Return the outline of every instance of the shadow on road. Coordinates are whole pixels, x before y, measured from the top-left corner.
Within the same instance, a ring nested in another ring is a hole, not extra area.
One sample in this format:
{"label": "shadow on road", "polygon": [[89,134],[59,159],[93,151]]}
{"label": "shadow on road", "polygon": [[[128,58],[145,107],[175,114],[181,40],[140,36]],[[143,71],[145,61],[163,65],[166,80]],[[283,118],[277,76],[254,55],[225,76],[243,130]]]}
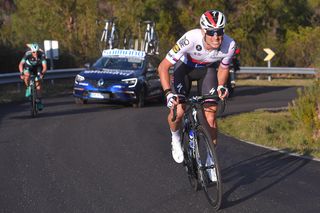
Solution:
{"label": "shadow on road", "polygon": [[[223,208],[228,208],[252,198],[285,180],[289,176],[296,172],[310,162],[311,160],[295,157],[272,151],[268,151],[263,154],[258,155],[240,162],[222,170],[222,174],[224,185],[228,185],[228,189],[223,194]],[[241,192],[246,194],[241,195]]]}

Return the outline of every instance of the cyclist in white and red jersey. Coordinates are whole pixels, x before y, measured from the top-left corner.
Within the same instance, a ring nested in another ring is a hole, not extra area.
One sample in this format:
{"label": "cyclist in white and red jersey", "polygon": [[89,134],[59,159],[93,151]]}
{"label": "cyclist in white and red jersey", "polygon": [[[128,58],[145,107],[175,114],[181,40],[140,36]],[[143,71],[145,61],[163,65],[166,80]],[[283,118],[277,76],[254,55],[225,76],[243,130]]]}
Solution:
{"label": "cyclist in white and red jersey", "polygon": [[[227,98],[228,94],[228,90],[225,86],[228,78],[229,70],[229,65],[235,50],[235,41],[230,37],[224,33],[226,21],[225,15],[221,12],[216,10],[210,10],[201,15],[200,21],[201,29],[194,29],[187,32],[180,38],[159,65],[158,70],[161,82],[167,101],[167,107],[171,109],[168,117],[168,121],[172,136],[172,156],[177,163],[182,163],[184,158],[181,146],[181,141],[179,129],[184,112],[184,105],[179,103],[179,99],[188,95],[188,90],[186,87],[185,77],[192,71],[202,67],[206,67],[207,70],[203,80],[201,91],[202,94],[212,94],[217,92],[221,99]],[[204,114],[209,125],[214,144],[216,144],[217,132],[216,116],[217,108],[217,103],[215,99],[204,104]],[[173,87],[171,90],[169,70],[174,64],[173,81]],[[174,122],[170,121],[173,115],[173,106],[177,106],[177,117]]]}

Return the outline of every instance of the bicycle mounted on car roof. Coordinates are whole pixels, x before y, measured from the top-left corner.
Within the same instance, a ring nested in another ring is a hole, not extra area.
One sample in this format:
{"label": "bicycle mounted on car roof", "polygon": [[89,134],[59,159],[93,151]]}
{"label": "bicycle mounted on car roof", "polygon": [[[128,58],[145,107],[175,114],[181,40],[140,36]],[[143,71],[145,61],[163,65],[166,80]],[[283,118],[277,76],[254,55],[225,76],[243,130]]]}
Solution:
{"label": "bicycle mounted on car roof", "polygon": [[[119,45],[119,39],[120,41],[119,34],[120,36],[119,31],[116,26],[116,17],[112,17],[111,19],[106,19],[104,20],[105,24],[104,28],[102,32],[101,38],[99,40],[99,48],[101,52],[105,49],[110,49],[117,48]],[[97,23],[101,22],[98,19]]]}
{"label": "bicycle mounted on car roof", "polygon": [[158,36],[156,30],[156,25],[154,21],[146,20],[148,21],[143,21],[139,22],[139,27],[141,22],[142,23],[146,24],[146,26],[144,34],[144,38],[142,48],[147,54],[159,54],[159,41]]}

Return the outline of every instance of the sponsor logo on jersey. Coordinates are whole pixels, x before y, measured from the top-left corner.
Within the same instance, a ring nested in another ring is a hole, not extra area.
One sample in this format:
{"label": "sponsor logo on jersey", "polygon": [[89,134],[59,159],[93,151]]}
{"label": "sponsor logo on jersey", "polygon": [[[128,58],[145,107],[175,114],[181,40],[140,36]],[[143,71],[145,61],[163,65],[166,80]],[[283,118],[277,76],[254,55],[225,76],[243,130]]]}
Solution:
{"label": "sponsor logo on jersey", "polygon": [[197,51],[201,51],[202,49],[201,45],[196,45],[196,49]]}
{"label": "sponsor logo on jersey", "polygon": [[180,47],[182,48],[188,45],[189,45],[190,42],[189,41],[186,37],[185,35],[179,42]]}
{"label": "sponsor logo on jersey", "polygon": [[178,93],[181,93],[181,88],[182,90],[183,86],[181,83],[177,85]]}
{"label": "sponsor logo on jersey", "polygon": [[211,95],[213,95],[214,94],[216,90],[213,88],[209,91],[210,96]]}
{"label": "sponsor logo on jersey", "polygon": [[175,44],[173,48],[172,49],[174,53],[178,53],[180,50],[180,48],[178,44]]}

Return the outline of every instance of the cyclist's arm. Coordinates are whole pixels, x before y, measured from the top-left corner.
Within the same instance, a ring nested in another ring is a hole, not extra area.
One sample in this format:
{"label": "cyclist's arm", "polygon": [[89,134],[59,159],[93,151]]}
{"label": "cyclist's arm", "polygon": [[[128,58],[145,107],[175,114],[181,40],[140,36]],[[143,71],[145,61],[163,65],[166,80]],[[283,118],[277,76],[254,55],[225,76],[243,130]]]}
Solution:
{"label": "cyclist's arm", "polygon": [[229,66],[225,67],[220,65],[218,69],[218,75],[217,73],[218,79],[218,86],[222,86],[226,85],[229,73]]}
{"label": "cyclist's arm", "polygon": [[226,85],[228,78],[229,74],[230,64],[232,60],[233,54],[234,56],[235,46],[235,42],[233,41],[230,45],[227,56],[222,59],[220,64],[218,68],[218,74],[217,72],[218,80],[218,86],[222,86]]}
{"label": "cyclist's arm", "polygon": [[19,71],[21,75],[23,74],[23,70],[25,61],[24,58],[20,61],[19,66]]}
{"label": "cyclist's arm", "polygon": [[158,68],[158,71],[162,87],[164,91],[170,89],[170,79],[169,70],[172,65],[173,65],[168,59],[164,58],[160,64]]}
{"label": "cyclist's arm", "polygon": [[42,72],[40,72],[44,75],[47,70],[47,62],[45,58],[45,54],[43,53],[41,57],[42,68]]}
{"label": "cyclist's arm", "polygon": [[161,82],[162,87],[164,91],[168,89],[170,89],[170,78],[169,71],[170,67],[174,65],[179,59],[193,47],[193,43],[189,41],[189,37],[190,31],[186,33],[176,42],[176,43],[169,52],[168,52],[166,56],[160,64],[158,70]]}
{"label": "cyclist's arm", "polygon": [[46,74],[45,73],[47,70],[47,63],[46,62],[42,62],[42,74]]}

